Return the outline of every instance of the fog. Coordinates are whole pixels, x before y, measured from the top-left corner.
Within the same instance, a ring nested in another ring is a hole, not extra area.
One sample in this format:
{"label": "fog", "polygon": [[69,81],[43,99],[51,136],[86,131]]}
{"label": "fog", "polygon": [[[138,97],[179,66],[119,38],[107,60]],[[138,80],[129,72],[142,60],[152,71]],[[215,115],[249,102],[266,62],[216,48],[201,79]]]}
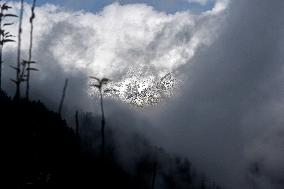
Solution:
{"label": "fog", "polygon": [[[158,78],[169,72],[174,72],[178,78],[183,78],[183,83],[174,96],[153,107],[138,110],[118,100],[107,100],[106,105],[107,120],[126,128],[137,129],[146,136],[155,144],[163,147],[170,151],[185,155],[191,160],[196,167],[207,174],[209,178],[215,180],[230,189],[246,188],[251,189],[284,188],[284,146],[283,109],[284,92],[282,84],[284,80],[283,68],[284,32],[284,2],[280,0],[241,0],[237,1],[218,1],[213,9],[196,15],[188,11],[166,14],[144,4],[121,5],[116,2],[97,13],[67,11],[52,5],[45,5],[37,9],[37,26],[35,39],[36,43],[34,52],[40,71],[32,76],[32,99],[41,99],[53,109],[57,107],[65,78],[69,77],[70,83],[66,99],[65,116],[71,114],[74,108],[84,111],[98,112],[96,99],[90,98],[88,79],[91,74],[101,77],[109,77],[116,81],[137,76],[130,70],[142,70],[137,81],[149,77]],[[15,73],[4,64],[5,89],[12,95],[15,87],[9,80]],[[14,45],[4,48],[4,62],[15,62]],[[16,32],[16,26],[10,30]],[[28,37],[28,31],[23,35]],[[127,115],[130,120],[124,120]]]}
{"label": "fog", "polygon": [[[282,86],[283,80],[283,31],[284,27],[282,18],[284,2],[280,1],[240,1],[232,2],[227,11],[228,15],[220,31],[219,38],[208,48],[200,49],[193,59],[191,64],[185,66],[182,70],[186,70],[188,78],[180,98],[176,99],[161,109],[159,114],[152,116],[157,125],[162,125],[169,139],[164,145],[169,146],[175,151],[183,152],[194,159],[202,167],[218,180],[227,182],[226,185],[230,188],[283,188],[283,182],[283,119],[281,112],[283,112],[283,90]],[[155,119],[160,116],[159,121]]]}

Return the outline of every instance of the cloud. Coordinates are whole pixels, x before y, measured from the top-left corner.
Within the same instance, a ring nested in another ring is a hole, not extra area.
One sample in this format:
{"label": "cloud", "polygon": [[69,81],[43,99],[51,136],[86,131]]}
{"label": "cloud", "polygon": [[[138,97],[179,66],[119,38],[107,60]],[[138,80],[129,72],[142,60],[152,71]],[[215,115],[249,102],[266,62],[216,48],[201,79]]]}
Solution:
{"label": "cloud", "polygon": [[[85,0],[81,1],[71,0],[46,0],[42,1],[38,1],[37,3],[38,5],[42,5],[48,2],[49,3],[56,5],[58,5],[70,10],[86,10],[92,12],[98,12],[102,10],[107,6],[116,2],[118,2],[122,5],[133,4],[146,4],[155,8],[156,10],[168,13],[174,13],[182,11],[186,11],[189,10],[198,13],[211,9],[214,5],[215,0],[209,0],[209,3],[205,4],[204,6],[199,4],[200,3],[190,3],[189,4],[187,0],[154,0],[156,1],[150,0]],[[25,1],[31,3],[33,2],[30,0]]]}
{"label": "cloud", "polygon": [[[178,95],[152,109],[147,109],[132,116],[142,117],[155,128],[155,134],[144,131],[154,142],[170,150],[187,155],[201,169],[205,170],[209,176],[231,189],[270,188],[283,188],[283,117],[281,113],[283,109],[283,60],[284,40],[282,23],[284,2],[280,0],[270,2],[263,0],[250,0],[230,1],[219,0],[212,10],[196,15],[188,11],[166,14],[144,4],[121,5],[116,3],[106,7],[97,14],[81,11],[67,11],[53,5],[40,6],[37,10],[35,45],[34,54],[41,72],[33,74],[32,89],[33,97],[42,99],[56,108],[65,77],[70,77],[71,83],[66,101],[70,106],[90,111],[96,109],[88,94],[88,75],[107,76],[119,82],[128,78],[140,81],[149,77],[151,81],[173,71],[177,77],[181,77],[185,80]],[[12,45],[4,49],[5,59],[5,89],[13,93],[13,86],[8,80],[15,75],[8,66],[8,62],[15,63],[15,46]],[[107,115],[113,115],[127,125],[124,120],[129,112],[120,108],[117,102],[107,102]],[[23,49],[26,55],[28,43],[28,31],[25,27]],[[142,131],[145,123],[133,122]],[[10,29],[16,34],[17,27]],[[25,25],[29,24],[26,18]]]}
{"label": "cloud", "polygon": [[[192,14],[188,11],[171,14],[167,14],[156,10],[152,7],[145,4],[133,4],[121,5],[118,3],[113,3],[96,14],[82,11],[68,11],[54,5],[48,4],[37,8],[36,12],[34,46],[35,52],[35,58],[42,73],[36,74],[40,81],[50,80],[49,75],[55,75],[63,79],[61,76],[53,73],[59,71],[69,75],[80,73],[87,77],[91,75],[99,77],[108,77],[114,81],[116,87],[120,89],[119,97],[125,100],[130,95],[126,89],[130,83],[136,82],[139,87],[146,86],[150,90],[154,88],[152,84],[167,74],[176,72],[179,67],[190,62],[196,51],[199,47],[210,45],[216,36],[217,25],[215,20],[217,16],[215,12],[211,11],[198,15]],[[27,49],[29,40],[29,29],[26,27],[23,34],[23,47],[24,57],[27,57]],[[28,4],[26,6],[24,25],[29,26],[28,19],[29,13]],[[10,53],[16,49],[15,45],[11,45],[5,49]],[[17,33],[17,25],[11,28],[12,33]],[[17,7],[18,3],[13,5]]]}
{"label": "cloud", "polygon": [[220,26],[219,37],[211,46],[200,49],[191,60],[191,64],[186,64],[181,68],[188,77],[179,98],[172,99],[171,103],[161,108],[159,113],[150,115],[157,126],[162,125],[161,132],[171,139],[164,141],[163,145],[168,147],[174,151],[185,153],[190,157],[220,183],[223,182],[226,188],[255,188],[259,189],[266,188],[283,188],[283,131],[283,97],[283,55],[284,39],[282,19],[283,15],[284,1],[269,2],[264,0],[258,1],[241,1],[231,2],[226,11],[226,21]]}

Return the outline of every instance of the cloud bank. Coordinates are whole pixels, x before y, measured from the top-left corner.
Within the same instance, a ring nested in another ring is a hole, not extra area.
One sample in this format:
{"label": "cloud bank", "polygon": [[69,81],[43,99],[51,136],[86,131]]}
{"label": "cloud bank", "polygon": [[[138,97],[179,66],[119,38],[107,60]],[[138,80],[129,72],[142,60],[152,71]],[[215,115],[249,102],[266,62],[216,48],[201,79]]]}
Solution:
{"label": "cloud bank", "polygon": [[210,47],[200,49],[189,64],[181,68],[188,76],[181,97],[173,100],[171,105],[167,105],[160,109],[160,113],[151,115],[157,125],[163,125],[162,133],[171,139],[163,142],[163,146],[170,146],[173,151],[184,152],[219,182],[223,182],[227,188],[255,188],[260,189],[269,188],[278,189],[283,188],[283,146],[283,91],[283,45],[284,34],[283,13],[284,1],[277,1],[269,2],[264,0],[256,1],[247,1],[243,0],[232,2],[227,10],[226,21],[222,24],[218,38]]}
{"label": "cloud bank", "polygon": [[[93,75],[99,77],[106,77],[114,80],[115,88],[120,90],[119,97],[125,101],[130,96],[128,88],[134,88],[131,84],[136,83],[139,91],[146,89],[149,91],[153,88],[156,81],[162,78],[167,74],[172,73],[177,77],[182,74],[177,73],[179,67],[190,62],[196,51],[200,46],[209,46],[216,37],[218,26],[217,17],[222,11],[221,9],[209,11],[199,15],[195,15],[188,11],[171,14],[156,11],[154,8],[144,4],[135,4],[121,5],[117,3],[113,3],[96,14],[82,11],[68,11],[54,5],[48,4],[37,8],[35,24],[35,35],[34,40],[35,58],[39,63],[39,68],[44,71],[36,76],[42,82],[54,78],[47,78],[52,75],[63,78],[55,72],[81,77],[85,77],[85,84],[83,88],[87,85],[86,81],[88,76]],[[29,30],[25,27],[23,35],[23,46],[24,58],[26,55],[29,36]],[[28,20],[29,14],[29,5],[26,6],[24,25],[29,26]],[[16,48],[15,45],[7,48],[8,54],[13,52]],[[17,25],[11,28],[13,33],[17,33]],[[14,4],[15,8],[20,5]]]}

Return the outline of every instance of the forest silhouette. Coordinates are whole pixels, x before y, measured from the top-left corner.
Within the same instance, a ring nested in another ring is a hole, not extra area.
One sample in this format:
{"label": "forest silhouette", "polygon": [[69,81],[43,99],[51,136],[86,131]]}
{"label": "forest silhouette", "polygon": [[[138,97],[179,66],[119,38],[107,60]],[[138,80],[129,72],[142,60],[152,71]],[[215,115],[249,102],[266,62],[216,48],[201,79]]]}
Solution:
{"label": "forest silhouette", "polygon": [[[142,152],[138,157],[125,161],[132,161],[131,168],[122,164],[119,160],[119,153],[120,149],[116,147],[114,138],[112,133],[115,132],[108,128],[107,133],[108,139],[103,159],[101,155],[100,145],[95,145],[100,143],[100,120],[90,114],[84,114],[81,119],[80,130],[81,136],[79,137],[73,129],[69,127],[59,114],[49,110],[40,102],[29,101],[25,99],[17,101],[13,100],[1,90],[0,97],[1,128],[2,126],[1,138],[4,148],[2,148],[1,175],[3,175],[1,185],[5,188],[55,188],[59,187],[84,188],[141,188],[145,189],[150,188],[181,189],[185,188],[192,189],[214,189],[221,188],[212,182],[207,181],[205,177],[195,171],[189,160],[167,153],[162,149],[150,144],[143,136],[129,136],[131,143],[128,144],[136,147]],[[94,133],[88,136],[83,133]],[[92,130],[88,129],[91,125]]]}

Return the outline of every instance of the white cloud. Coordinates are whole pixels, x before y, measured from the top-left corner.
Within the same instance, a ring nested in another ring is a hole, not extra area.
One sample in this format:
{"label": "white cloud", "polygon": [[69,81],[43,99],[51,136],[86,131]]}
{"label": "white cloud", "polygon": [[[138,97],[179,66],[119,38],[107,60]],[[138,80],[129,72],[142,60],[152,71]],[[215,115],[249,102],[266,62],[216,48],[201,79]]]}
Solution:
{"label": "white cloud", "polygon": [[[51,59],[67,72],[83,72],[87,75],[95,75],[99,77],[107,77],[116,81],[120,84],[128,79],[137,81],[142,86],[147,81],[149,86],[155,80],[169,73],[174,72],[181,66],[189,62],[199,47],[203,45],[210,45],[216,36],[218,25],[216,11],[210,11],[198,15],[194,15],[189,12],[178,12],[174,14],[168,14],[154,10],[153,8],[144,4],[136,4],[122,5],[115,3],[106,7],[100,12],[96,14],[85,12],[75,12],[67,11],[53,5],[45,5],[36,9],[35,32],[35,57],[39,62],[40,66],[50,64]],[[27,52],[29,32],[26,26],[24,29],[24,37],[23,51]],[[25,15],[25,21],[24,25],[28,26],[29,9],[27,9]],[[17,30],[16,25],[12,29],[15,34]]]}
{"label": "white cloud", "polygon": [[224,8],[225,10],[231,0],[187,0],[187,2],[192,3],[197,3],[203,6],[207,5],[210,2],[214,2],[214,6],[212,10],[210,10],[208,11],[212,13],[214,12],[218,13],[224,10]]}

